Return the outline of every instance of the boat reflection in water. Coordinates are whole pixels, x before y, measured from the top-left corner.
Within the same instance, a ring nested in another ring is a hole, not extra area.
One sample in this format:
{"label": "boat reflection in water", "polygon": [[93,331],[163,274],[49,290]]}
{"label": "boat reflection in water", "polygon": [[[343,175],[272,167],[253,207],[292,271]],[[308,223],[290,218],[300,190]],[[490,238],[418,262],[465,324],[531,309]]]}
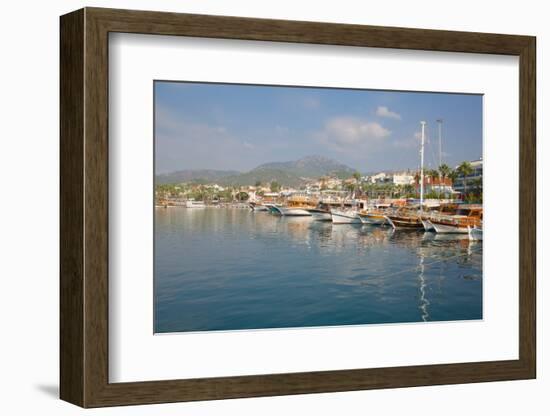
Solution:
{"label": "boat reflection in water", "polygon": [[208,208],[197,210],[176,208],[155,210],[155,332],[225,330],[370,324],[482,319],[482,241],[468,239],[468,234],[441,234],[416,231],[402,232],[386,226],[366,225],[336,225],[330,222],[317,221],[311,216],[277,216],[264,212],[226,208]]}

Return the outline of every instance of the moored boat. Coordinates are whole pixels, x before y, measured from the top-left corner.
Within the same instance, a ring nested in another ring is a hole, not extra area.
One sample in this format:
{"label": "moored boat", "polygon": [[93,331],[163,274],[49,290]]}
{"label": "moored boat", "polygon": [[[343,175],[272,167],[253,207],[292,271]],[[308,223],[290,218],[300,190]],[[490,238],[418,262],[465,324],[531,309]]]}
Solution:
{"label": "moored boat", "polygon": [[206,206],[203,201],[188,200],[186,201],[185,202],[185,207],[188,208],[205,208]]}
{"label": "moored boat", "polygon": [[308,213],[309,211],[314,220],[319,221],[332,221],[331,211],[325,210],[321,208],[311,208],[313,209],[308,209]]}
{"label": "moored boat", "polygon": [[421,219],[421,221],[425,231],[435,231],[433,224],[431,223],[429,219]]}
{"label": "moored boat", "polygon": [[404,229],[419,230],[424,229],[423,223],[419,215],[413,214],[401,214],[398,213],[386,215],[387,220],[390,225],[395,229]]}
{"label": "moored boat", "polygon": [[332,209],[331,212],[331,219],[334,224],[357,224],[361,223],[361,219],[360,219],[356,210],[348,210]]}
{"label": "moored boat", "polygon": [[383,225],[387,223],[386,215],[382,212],[378,211],[359,211],[358,215],[360,219],[363,224],[378,225]]}
{"label": "moored boat", "polygon": [[286,216],[311,216],[310,210],[315,208],[317,205],[317,201],[300,195],[293,195],[288,199],[284,205],[273,205],[273,209],[277,211],[279,215]]}
{"label": "moored boat", "polygon": [[435,217],[429,220],[437,233],[447,233],[468,234],[468,227],[473,228],[480,228],[483,214],[483,210],[481,206],[461,206],[455,215],[448,215]]}
{"label": "moored boat", "polygon": [[263,205],[268,209],[268,210],[270,214],[278,215],[282,215],[278,208],[280,206],[279,204],[267,203]]}
{"label": "moored boat", "polygon": [[313,215],[305,208],[288,206],[274,206],[276,210],[278,210],[281,216],[309,216]]}
{"label": "moored boat", "polygon": [[252,211],[256,212],[265,211],[269,211],[269,208],[263,204],[251,202],[249,205]]}

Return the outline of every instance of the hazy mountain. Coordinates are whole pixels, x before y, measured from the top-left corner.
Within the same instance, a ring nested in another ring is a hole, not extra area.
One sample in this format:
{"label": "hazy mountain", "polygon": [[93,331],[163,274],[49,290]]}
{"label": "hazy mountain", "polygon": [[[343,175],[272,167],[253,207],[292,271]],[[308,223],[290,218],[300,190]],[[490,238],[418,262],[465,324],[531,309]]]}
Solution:
{"label": "hazy mountain", "polygon": [[235,171],[213,170],[202,169],[204,170],[184,170],[156,175],[156,183],[159,184],[177,183],[188,182],[216,182],[221,178],[234,175],[237,175],[241,172]]}
{"label": "hazy mountain", "polygon": [[248,172],[244,173],[233,171],[201,170],[185,170],[157,176],[157,183],[161,184],[168,183],[191,182],[197,182],[201,183],[208,182],[215,182],[221,185],[254,185],[258,182],[265,184],[275,181],[282,185],[295,187],[304,183],[306,178],[316,178],[327,175],[333,175],[342,178],[350,177],[355,171],[355,170],[337,161],[319,156],[308,156],[295,161],[279,162],[273,162],[260,165]]}
{"label": "hazy mountain", "polygon": [[348,172],[351,174],[355,171],[348,166],[334,160],[319,156],[308,156],[295,161],[281,162],[276,162],[263,164],[255,168],[250,172],[259,172],[273,170],[278,170],[287,172],[290,174],[300,177],[314,178],[338,172]]}

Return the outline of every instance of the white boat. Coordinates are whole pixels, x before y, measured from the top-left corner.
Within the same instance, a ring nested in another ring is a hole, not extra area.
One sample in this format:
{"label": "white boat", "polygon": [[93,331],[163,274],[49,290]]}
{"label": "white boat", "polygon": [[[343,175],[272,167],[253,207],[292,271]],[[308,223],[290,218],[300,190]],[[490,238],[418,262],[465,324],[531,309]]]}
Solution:
{"label": "white boat", "polygon": [[468,236],[470,240],[482,240],[483,238],[483,232],[481,228],[467,226],[468,232]]}
{"label": "white boat", "polygon": [[332,217],[330,211],[325,210],[318,208],[312,208],[307,210],[309,211],[314,220],[319,221],[332,221]]}
{"label": "white boat", "polygon": [[269,208],[266,206],[262,204],[254,203],[250,203],[250,207],[254,212],[269,211]]}
{"label": "white boat", "polygon": [[205,208],[206,206],[203,201],[188,200],[186,201],[185,202],[185,207],[188,208]]}
{"label": "white boat", "polygon": [[334,224],[360,224],[361,220],[356,210],[341,210],[333,209],[331,212],[331,219]]}
{"label": "white boat", "polygon": [[421,221],[425,231],[435,231],[433,224],[428,220],[421,219]]}
{"label": "white boat", "polygon": [[451,233],[462,234],[466,234],[469,232],[468,231],[467,227],[459,227],[456,225],[451,225],[434,222],[432,222],[435,232],[440,233],[445,233],[449,234]]}
{"label": "white boat", "polygon": [[273,205],[273,208],[278,211],[279,214],[283,216],[310,216],[312,215],[307,209],[303,208],[293,207],[277,206]]}

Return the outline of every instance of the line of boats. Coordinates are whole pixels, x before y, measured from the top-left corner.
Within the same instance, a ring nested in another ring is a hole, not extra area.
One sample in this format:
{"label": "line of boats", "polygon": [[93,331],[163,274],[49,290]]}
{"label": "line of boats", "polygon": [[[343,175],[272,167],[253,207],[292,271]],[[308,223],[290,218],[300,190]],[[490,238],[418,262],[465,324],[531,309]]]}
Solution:
{"label": "line of boats", "polygon": [[329,221],[335,224],[364,224],[376,226],[390,226],[395,229],[412,230],[420,230],[445,234],[468,234],[471,239],[482,240],[483,209],[481,205],[473,204],[444,203],[436,206],[426,207],[417,205],[397,206],[387,203],[377,203],[369,205],[366,201],[354,202],[352,208],[336,207],[321,203],[315,205],[306,201],[289,199],[285,204],[273,203],[250,203],[251,209],[256,212],[263,211],[276,215],[293,217],[302,216],[309,216],[318,221]]}

